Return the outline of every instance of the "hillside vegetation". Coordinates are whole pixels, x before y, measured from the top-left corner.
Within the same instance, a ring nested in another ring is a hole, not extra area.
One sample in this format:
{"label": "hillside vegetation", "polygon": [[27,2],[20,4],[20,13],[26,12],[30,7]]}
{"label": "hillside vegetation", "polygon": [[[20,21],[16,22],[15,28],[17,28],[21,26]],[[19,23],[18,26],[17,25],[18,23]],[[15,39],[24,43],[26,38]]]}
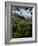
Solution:
{"label": "hillside vegetation", "polygon": [[14,14],[11,14],[11,19],[12,17],[11,22],[13,26],[12,27],[12,38],[17,38],[28,37],[32,37],[32,19],[27,19],[22,16],[20,16],[16,14],[12,15]]}

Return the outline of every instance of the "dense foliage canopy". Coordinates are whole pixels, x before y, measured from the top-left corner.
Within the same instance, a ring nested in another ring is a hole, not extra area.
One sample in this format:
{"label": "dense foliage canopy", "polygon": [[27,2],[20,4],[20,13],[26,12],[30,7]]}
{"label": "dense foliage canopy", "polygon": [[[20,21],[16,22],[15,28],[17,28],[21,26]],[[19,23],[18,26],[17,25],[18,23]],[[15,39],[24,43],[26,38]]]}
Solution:
{"label": "dense foliage canopy", "polygon": [[12,17],[11,21],[12,20],[11,22],[13,26],[12,27],[12,36],[13,38],[17,38],[28,37],[32,37],[32,19],[27,19],[22,16],[20,16],[14,13],[15,14],[11,14],[11,19]]}

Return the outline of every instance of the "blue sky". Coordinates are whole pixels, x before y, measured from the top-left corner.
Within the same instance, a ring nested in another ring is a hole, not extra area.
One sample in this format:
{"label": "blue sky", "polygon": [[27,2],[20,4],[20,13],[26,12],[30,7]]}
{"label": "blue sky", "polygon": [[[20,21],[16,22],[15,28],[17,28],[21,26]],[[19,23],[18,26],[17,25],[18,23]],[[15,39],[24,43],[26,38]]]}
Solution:
{"label": "blue sky", "polygon": [[12,13],[17,13],[15,14],[21,15],[25,17],[31,17],[32,16],[32,12],[33,8],[27,7],[12,7],[11,10],[12,8]]}

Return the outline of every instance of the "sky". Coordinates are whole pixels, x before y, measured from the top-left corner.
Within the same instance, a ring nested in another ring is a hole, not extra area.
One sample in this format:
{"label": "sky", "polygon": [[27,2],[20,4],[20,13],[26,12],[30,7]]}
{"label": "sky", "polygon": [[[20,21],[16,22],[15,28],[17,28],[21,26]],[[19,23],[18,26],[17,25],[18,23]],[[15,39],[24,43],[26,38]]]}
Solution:
{"label": "sky", "polygon": [[21,16],[24,16],[26,18],[27,17],[31,17],[33,13],[32,12],[33,8],[29,7],[11,7],[12,13],[15,13]]}

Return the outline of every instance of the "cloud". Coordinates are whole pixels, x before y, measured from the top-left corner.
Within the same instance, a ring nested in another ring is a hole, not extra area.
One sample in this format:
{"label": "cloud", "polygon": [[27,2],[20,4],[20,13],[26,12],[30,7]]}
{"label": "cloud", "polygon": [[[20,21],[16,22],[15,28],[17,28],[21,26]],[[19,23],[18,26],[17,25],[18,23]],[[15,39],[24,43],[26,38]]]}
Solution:
{"label": "cloud", "polygon": [[26,18],[27,17],[31,17],[32,15],[32,8],[24,8],[16,7],[12,7],[12,13],[16,13],[16,14],[24,16]]}

